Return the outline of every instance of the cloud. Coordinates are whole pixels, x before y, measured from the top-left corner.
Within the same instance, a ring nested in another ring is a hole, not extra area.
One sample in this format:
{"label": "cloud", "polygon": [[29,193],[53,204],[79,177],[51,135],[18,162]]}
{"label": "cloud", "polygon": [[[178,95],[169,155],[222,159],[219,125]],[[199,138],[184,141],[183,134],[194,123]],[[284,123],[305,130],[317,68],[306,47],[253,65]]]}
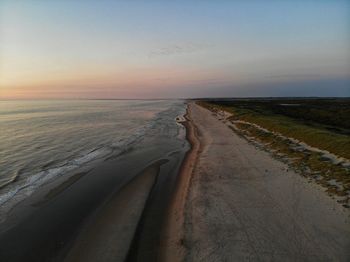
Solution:
{"label": "cloud", "polygon": [[216,85],[216,84],[220,85],[225,84],[229,84],[233,82],[231,81],[226,79],[220,78],[211,78],[199,79],[195,79],[181,78],[179,81],[179,77],[165,77],[161,78],[155,78],[151,80],[164,83],[175,83],[179,84],[180,83],[183,85],[189,86],[204,85]]}
{"label": "cloud", "polygon": [[277,74],[275,75],[268,75],[267,78],[280,79],[294,79],[311,78],[317,78],[321,76],[320,74]]}
{"label": "cloud", "polygon": [[235,84],[219,87],[212,88],[204,93],[198,93],[208,97],[212,96],[221,97],[306,97],[310,96],[329,97],[350,97],[350,78],[329,78],[327,79],[316,80],[310,79],[306,80],[302,79],[293,79],[289,81],[273,82],[242,84]]}
{"label": "cloud", "polygon": [[211,44],[195,43],[189,43],[185,44],[176,44],[164,47],[159,48],[151,51],[148,56],[149,58],[153,58],[163,56],[179,55],[180,54],[192,53],[204,50],[212,46]]}

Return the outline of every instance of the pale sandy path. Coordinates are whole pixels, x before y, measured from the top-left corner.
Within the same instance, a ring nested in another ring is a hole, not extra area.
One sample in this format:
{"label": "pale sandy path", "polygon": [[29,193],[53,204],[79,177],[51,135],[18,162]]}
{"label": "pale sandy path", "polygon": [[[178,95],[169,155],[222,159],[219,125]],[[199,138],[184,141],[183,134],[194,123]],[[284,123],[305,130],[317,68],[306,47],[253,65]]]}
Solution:
{"label": "pale sandy path", "polygon": [[197,130],[199,140],[203,148],[199,155],[197,164],[192,175],[191,185],[187,198],[185,209],[185,239],[183,243],[187,250],[186,261],[350,261],[350,226],[349,211],[342,208],[316,186],[310,184],[299,175],[287,170],[286,165],[272,158],[265,152],[259,150],[232,132],[225,124],[218,120],[209,111],[192,103],[189,105],[190,117]]}

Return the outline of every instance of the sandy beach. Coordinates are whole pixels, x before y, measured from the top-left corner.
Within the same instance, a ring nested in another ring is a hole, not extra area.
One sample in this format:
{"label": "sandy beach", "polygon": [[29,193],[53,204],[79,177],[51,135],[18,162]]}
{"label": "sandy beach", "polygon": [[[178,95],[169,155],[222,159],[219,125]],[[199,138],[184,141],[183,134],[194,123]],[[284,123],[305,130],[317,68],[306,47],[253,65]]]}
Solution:
{"label": "sandy beach", "polygon": [[224,123],[218,120],[216,115],[192,102],[188,107],[187,123],[188,137],[192,145],[192,151],[188,153],[181,172],[177,194],[174,198],[168,221],[168,228],[161,261],[348,261],[350,257],[350,226],[349,211],[336,203],[318,186],[311,183],[299,175],[289,170],[287,165],[273,158],[266,152],[259,150],[237,135]]}
{"label": "sandy beach", "polygon": [[[187,106],[187,112],[184,118],[178,116],[177,121],[186,127],[186,141],[182,132],[170,127],[163,129],[163,136],[156,133],[146,137],[142,141],[120,156],[111,158],[96,166],[87,166],[67,179],[63,177],[42,188],[15,207],[9,214],[6,221],[0,224],[0,261],[11,261],[213,261],[348,261],[350,256],[350,212],[325,193],[319,185],[310,183],[304,178],[288,169],[287,165],[275,159],[269,153],[259,149],[232,131],[221,117],[191,101]],[[187,141],[191,144],[190,151]]]}

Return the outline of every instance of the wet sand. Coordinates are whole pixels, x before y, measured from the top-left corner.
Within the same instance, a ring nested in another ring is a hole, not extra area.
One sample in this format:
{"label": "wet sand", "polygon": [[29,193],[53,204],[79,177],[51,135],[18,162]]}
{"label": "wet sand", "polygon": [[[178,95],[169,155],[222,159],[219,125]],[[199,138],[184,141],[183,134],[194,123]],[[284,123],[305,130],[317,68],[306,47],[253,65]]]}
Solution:
{"label": "wet sand", "polygon": [[162,236],[163,242],[159,256],[159,261],[183,261],[186,251],[184,247],[185,231],[184,225],[185,225],[185,211],[188,192],[190,189],[190,185],[193,172],[196,165],[198,156],[201,146],[198,137],[197,131],[190,116],[191,107],[189,105],[185,116],[186,121],[181,123],[186,127],[186,138],[189,142],[192,148],[187,152],[179,173],[178,176],[175,192],[173,194],[168,210],[164,230],[163,228]]}
{"label": "wet sand", "polygon": [[140,218],[149,195],[159,173],[160,164],[159,161],[144,170],[140,175],[136,177],[121,190],[111,197],[103,206],[99,207],[98,211],[87,221],[81,230],[79,235],[75,241],[65,261],[69,262],[78,261],[125,261]]}
{"label": "wet sand", "polygon": [[195,136],[191,139],[193,146],[192,155],[187,157],[186,170],[181,173],[184,184],[178,190],[178,196],[174,198],[173,210],[170,214],[167,240],[164,248],[163,261],[350,261],[350,212],[336,203],[317,185],[312,184],[298,174],[290,171],[286,165],[272,158],[267,152],[261,151],[236,134],[208,110],[192,103],[189,106],[190,133]]}

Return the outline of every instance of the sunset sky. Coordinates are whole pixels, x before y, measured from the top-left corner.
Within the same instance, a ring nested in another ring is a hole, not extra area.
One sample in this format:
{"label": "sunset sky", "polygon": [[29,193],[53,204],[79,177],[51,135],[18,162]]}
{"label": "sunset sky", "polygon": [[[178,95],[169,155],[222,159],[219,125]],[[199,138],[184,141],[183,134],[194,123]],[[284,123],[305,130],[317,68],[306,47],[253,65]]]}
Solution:
{"label": "sunset sky", "polygon": [[25,1],[0,1],[0,99],[25,98],[166,98],[248,96],[350,96],[350,1],[149,1],[67,1],[50,1],[29,0]]}

